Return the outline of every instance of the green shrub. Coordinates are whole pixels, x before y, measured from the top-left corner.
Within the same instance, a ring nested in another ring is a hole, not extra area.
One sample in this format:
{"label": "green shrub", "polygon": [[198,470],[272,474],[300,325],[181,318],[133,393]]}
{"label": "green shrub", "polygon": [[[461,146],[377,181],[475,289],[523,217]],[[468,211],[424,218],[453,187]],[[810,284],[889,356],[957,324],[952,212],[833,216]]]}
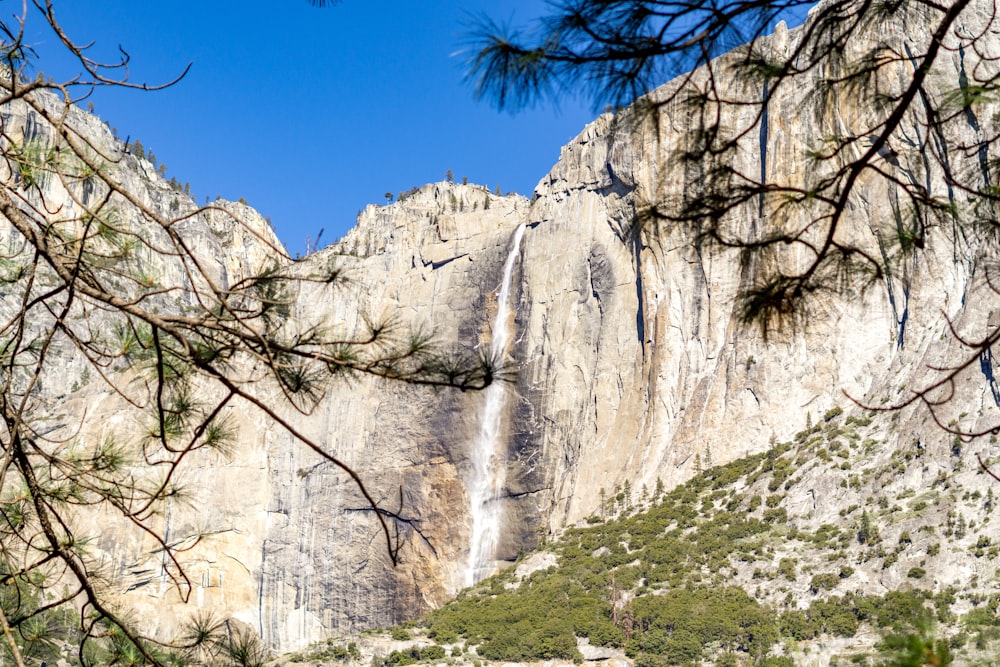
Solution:
{"label": "green shrub", "polygon": [[762,521],[767,524],[783,524],[787,522],[787,511],[781,507],[763,511]]}
{"label": "green shrub", "polygon": [[813,576],[810,583],[810,588],[814,594],[822,590],[830,590],[836,587],[839,582],[840,577],[838,575],[830,573],[821,573]]}
{"label": "green shrub", "polygon": [[443,646],[433,645],[434,646],[420,647],[415,646],[401,651],[392,651],[387,657],[374,657],[372,663],[373,667],[402,667],[419,663],[423,663],[444,660],[446,656],[446,652]]}
{"label": "green shrub", "polygon": [[843,413],[843,409],[839,406],[833,408],[829,410],[823,415],[823,419],[825,422],[829,422]]}
{"label": "green shrub", "polygon": [[451,644],[459,640],[457,632],[452,628],[441,626],[443,627],[436,627],[428,632],[428,637],[435,640],[438,644]]}
{"label": "green shrub", "polygon": [[446,657],[446,652],[443,646],[435,645],[422,648],[419,653],[420,661],[432,661],[441,660]]}
{"label": "green shrub", "polygon": [[923,604],[929,595],[923,591],[889,591],[884,597],[871,599],[872,609],[871,614],[875,617],[878,627],[887,627],[910,626],[930,617],[931,613]]}
{"label": "green shrub", "polygon": [[575,636],[569,623],[557,620],[540,626],[522,622],[498,629],[495,635],[477,646],[477,652],[480,656],[489,660],[520,661],[562,659],[578,659],[582,657],[577,649]]}
{"label": "green shrub", "polygon": [[936,639],[925,630],[917,631],[910,631],[889,635],[877,646],[883,659],[879,664],[890,665],[951,665],[953,660],[947,641],[942,639]]}
{"label": "green shrub", "polygon": [[867,511],[863,511],[859,523],[857,534],[858,542],[865,545],[875,545],[879,540],[879,534],[877,529],[873,524]]}
{"label": "green shrub", "polygon": [[795,609],[788,611],[781,615],[780,620],[780,629],[782,636],[790,637],[798,641],[813,639],[819,632],[818,624],[804,611]]}
{"label": "green shrub", "polygon": [[635,667],[668,667],[669,663],[665,657],[657,654],[644,652],[637,654],[634,658],[633,663]]}
{"label": "green shrub", "polygon": [[796,563],[795,559],[789,558],[783,558],[779,561],[778,568],[778,574],[788,580],[794,580],[796,577]]}
{"label": "green shrub", "polygon": [[773,615],[742,589],[727,586],[727,588],[693,588],[672,590],[663,595],[633,599],[633,609],[636,626],[645,629],[635,634],[626,647],[627,654],[634,657],[642,653],[665,655],[673,662],[697,661],[702,655],[702,647],[714,643],[739,646],[751,653],[765,653],[779,638],[779,626]]}
{"label": "green shrub", "polygon": [[730,652],[722,654],[716,658],[715,667],[738,667],[739,663],[739,659],[737,654]]}
{"label": "green shrub", "polygon": [[768,656],[758,663],[761,667],[795,667],[795,664],[792,659],[786,656]]}
{"label": "green shrub", "polygon": [[989,607],[980,607],[970,610],[963,618],[963,623],[969,628],[976,628],[985,626],[990,627],[1000,626],[1000,618]]}

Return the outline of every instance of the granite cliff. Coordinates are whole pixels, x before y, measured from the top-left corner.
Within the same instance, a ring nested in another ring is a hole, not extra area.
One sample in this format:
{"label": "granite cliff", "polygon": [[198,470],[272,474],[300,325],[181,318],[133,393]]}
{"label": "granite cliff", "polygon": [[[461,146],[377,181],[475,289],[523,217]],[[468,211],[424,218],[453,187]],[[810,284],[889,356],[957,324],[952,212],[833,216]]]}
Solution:
{"label": "granite cliff", "polygon": [[[736,250],[698,245],[693,230],[648,222],[643,211],[698,185],[698,168],[676,162],[701,118],[678,97],[649,114],[629,111],[599,117],[568,145],[530,198],[494,195],[478,185],[428,184],[393,204],[367,207],[345,239],[295,264],[295,272],[337,268],[348,279],[334,288],[304,283],[295,298],[296,322],[322,321],[353,331],[364,313],[387,314],[433,329],[441,344],[487,351],[501,328],[508,333],[500,392],[486,408],[487,392],[434,391],[365,379],[338,385],[298,427],[358,471],[382,501],[409,519],[401,565],[391,566],[369,512],[347,476],[294,442],[288,434],[239,403],[230,408],[240,429],[232,457],[192,459],[184,470],[193,499],[170,509],[161,520],[163,533],[209,535],[185,557],[197,589],[189,605],[179,604],[142,537],[103,533],[96,543],[122,596],[167,637],[195,606],[245,621],[275,649],[292,650],[335,633],[395,624],[443,604],[470,581],[470,568],[486,571],[513,562],[522,551],[601,510],[601,502],[628,482],[632,489],[676,486],[704,468],[765,451],[852,397],[871,405],[892,404],[961,351],[948,328],[973,335],[993,323],[1000,298],[989,286],[978,242],[936,226],[908,270],[858,297],[830,298],[812,311],[803,329],[761,333],[740,324],[737,295],[749,278]],[[748,129],[741,168],[781,181],[816,178],[807,156],[825,134],[860,132],[867,112],[858,99],[838,99],[821,110],[805,85],[771,97],[765,125]],[[251,224],[248,231],[207,213],[186,223],[198,254],[217,263],[221,281],[261,269],[278,241],[255,212],[225,203]],[[971,459],[970,451],[954,457],[950,437],[932,426],[925,410],[907,409],[884,434],[885,455],[918,442],[926,462],[900,472],[900,488],[918,488]],[[885,179],[871,179],[858,186],[846,234],[875,253],[900,204]],[[998,405],[990,358],[961,376],[952,416],[972,424],[990,424]],[[67,414],[86,413],[83,429],[129,428],[112,396],[86,383],[60,391]],[[128,157],[114,168],[157,207],[195,207],[139,160]],[[814,507],[809,522],[835,521],[844,507],[837,485],[818,476],[795,502]],[[496,451],[485,463],[496,489],[475,491],[477,445],[485,410],[497,414]],[[969,146],[994,131],[992,106],[976,128],[958,123],[945,129],[951,141]],[[497,522],[495,546],[479,566],[469,562],[472,535],[491,519]],[[928,29],[917,22],[896,27],[899,44],[926,43]],[[959,76],[958,55],[934,72],[942,95]],[[750,118],[728,108],[721,132],[746,132]],[[747,236],[768,221],[749,205],[740,213]],[[780,24],[768,47],[787,51],[798,37]],[[978,155],[954,154],[954,174],[976,173]],[[931,190],[947,192],[949,176],[933,165],[925,173]],[[74,110],[96,140],[114,142],[99,122]],[[11,108],[4,121],[30,134],[31,116]],[[938,586],[952,585],[965,575],[941,565]],[[991,38],[980,43],[976,56],[984,61],[1000,47]],[[925,145],[900,156],[900,161],[921,161]],[[59,372],[78,376],[82,369],[69,359]],[[670,83],[652,97],[666,100],[672,87],[694,83]],[[976,444],[986,457],[997,453],[993,442]],[[165,259],[158,275],[169,281],[172,265]]]}

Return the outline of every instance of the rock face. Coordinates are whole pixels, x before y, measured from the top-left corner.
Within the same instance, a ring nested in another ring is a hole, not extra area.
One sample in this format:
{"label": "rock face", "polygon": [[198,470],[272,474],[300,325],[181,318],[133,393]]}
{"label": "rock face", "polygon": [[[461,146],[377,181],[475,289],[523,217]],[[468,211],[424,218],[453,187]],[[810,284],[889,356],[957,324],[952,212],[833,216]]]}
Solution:
{"label": "rock face", "polygon": [[[699,121],[690,108],[676,100],[659,107],[654,116],[602,115],[570,143],[530,199],[496,196],[478,185],[429,184],[393,205],[367,207],[346,239],[302,261],[302,271],[335,264],[350,280],[334,289],[302,286],[299,317],[353,330],[363,314],[389,314],[434,330],[442,344],[488,350],[492,326],[509,326],[513,342],[507,352],[502,447],[501,535],[495,556],[499,566],[568,524],[584,519],[628,481],[634,495],[661,482],[669,488],[707,466],[766,449],[773,438],[789,439],[805,422],[854,397],[872,404],[893,401],[933,374],[927,369],[958,354],[946,317],[962,332],[981,334],[1000,301],[988,287],[974,240],[958,247],[947,228],[931,228],[923,251],[906,270],[856,299],[831,299],[814,309],[803,331],[775,331],[767,338],[740,325],[736,296],[748,279],[734,250],[696,246],[693,230],[643,222],[642,211],[695,185],[699,177],[674,161]],[[334,633],[396,623],[446,602],[465,582],[472,525],[468,484],[482,394],[427,390],[362,379],[337,386],[299,428],[356,469],[380,500],[408,517],[401,565],[392,567],[376,524],[347,476],[294,442],[287,433],[237,404],[240,442],[232,458],[191,461],[186,480],[197,493],[192,507],[171,508],[162,529],[181,535],[201,529],[211,534],[189,556],[197,607],[220,611],[255,627],[270,646],[290,651]],[[739,168],[785,182],[812,177],[806,155],[825,134],[860,132],[869,120],[857,100],[839,99],[820,113],[807,85],[775,93],[763,127],[734,111],[724,119],[724,131],[749,130]],[[167,636],[191,606],[164,614],[162,604],[173,600],[140,541],[125,542],[106,534],[99,542],[131,604],[155,616]],[[257,237],[209,220],[191,228],[205,257],[216,258],[220,274],[234,277],[255,269],[267,257],[265,224]],[[872,178],[858,186],[845,235],[876,252],[899,200],[884,180]],[[991,360],[963,376],[954,412],[985,423],[996,410]],[[511,322],[496,324],[497,291],[515,230],[526,226],[513,270]],[[921,438],[929,449],[947,450],[946,436],[928,427],[926,413],[904,410],[894,439]],[[927,26],[897,27],[899,43],[926,44]],[[958,55],[934,72],[941,82],[958,80]],[[798,35],[779,28],[769,47],[788,51]],[[766,220],[750,205],[741,214],[747,235]],[[934,193],[948,190],[941,168],[931,167],[926,180]],[[956,173],[975,172],[975,154],[954,155]],[[70,400],[102,405],[84,386]],[[992,113],[982,113],[980,133],[991,137]],[[953,140],[975,144],[975,130],[966,127]],[[155,175],[135,185],[158,193]],[[998,49],[992,41],[981,44],[979,58]],[[104,412],[92,407],[87,418],[97,425]],[[141,162],[122,170],[140,180]],[[899,159],[919,161],[918,150]]]}

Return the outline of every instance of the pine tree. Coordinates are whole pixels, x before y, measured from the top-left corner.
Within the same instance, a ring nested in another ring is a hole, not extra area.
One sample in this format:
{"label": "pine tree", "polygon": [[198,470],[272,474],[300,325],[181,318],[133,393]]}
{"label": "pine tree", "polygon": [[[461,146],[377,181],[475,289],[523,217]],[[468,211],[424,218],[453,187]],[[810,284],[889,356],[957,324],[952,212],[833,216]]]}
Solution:
{"label": "pine tree", "polygon": [[870,517],[866,509],[862,514],[857,535],[859,543],[870,546],[878,543],[878,533],[876,529],[873,525]]}
{"label": "pine tree", "polygon": [[146,157],[145,149],[140,140],[136,139],[130,143],[129,148],[129,152],[134,156],[140,159],[145,159]]}

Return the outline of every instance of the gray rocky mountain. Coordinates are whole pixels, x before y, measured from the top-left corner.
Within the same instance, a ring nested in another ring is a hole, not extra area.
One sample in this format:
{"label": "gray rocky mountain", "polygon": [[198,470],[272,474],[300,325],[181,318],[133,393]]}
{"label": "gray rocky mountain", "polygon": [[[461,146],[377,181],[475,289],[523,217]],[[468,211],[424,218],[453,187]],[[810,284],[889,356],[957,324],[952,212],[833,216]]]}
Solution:
{"label": "gray rocky mountain", "polygon": [[[166,638],[198,608],[246,622],[274,649],[294,650],[333,634],[394,624],[441,605],[469,583],[471,570],[489,571],[600,510],[603,497],[628,482],[633,489],[676,486],[703,468],[761,452],[837,406],[853,409],[847,395],[872,406],[893,404],[962,352],[949,330],[980,335],[1000,310],[975,238],[957,247],[948,229],[930,229],[926,248],[905,272],[860,296],[827,299],[800,331],[772,331],[767,338],[739,324],[738,292],[749,280],[735,250],[697,246],[694,231],[644,221],[646,208],[697,185],[698,175],[675,162],[699,116],[678,100],[645,117],[632,112],[601,116],[568,145],[531,197],[498,196],[479,186],[439,183],[424,186],[394,204],[367,207],[345,239],[299,262],[295,271],[337,266],[349,280],[334,288],[304,284],[296,297],[296,320],[356,329],[362,313],[388,314],[433,330],[442,345],[486,351],[502,327],[508,334],[501,395],[487,408],[488,392],[435,391],[364,379],[339,384],[298,427],[356,469],[384,503],[409,518],[401,565],[391,566],[375,522],[345,474],[300,446],[284,431],[238,403],[230,407],[240,431],[231,458],[195,458],[183,469],[191,499],[170,507],[161,520],[165,535],[207,535],[184,559],[196,588],[188,604],[180,603],[142,537],[105,531],[94,544],[122,598]],[[866,113],[862,100],[842,99],[821,111],[804,85],[771,98],[767,126],[747,133],[740,168],[785,182],[816,177],[806,156],[824,134],[861,131]],[[997,455],[995,442],[979,442],[954,456],[951,438],[932,425],[926,410],[905,409],[884,433],[884,459],[900,448],[920,447],[924,461],[898,472],[899,490],[918,489],[963,465],[971,478],[975,454]],[[192,219],[187,233],[228,281],[260,269],[276,240],[257,214],[236,204],[225,204],[250,222],[250,231],[210,215]],[[846,234],[875,253],[899,203],[883,179],[860,183]],[[990,359],[964,373],[944,420],[960,419],[969,426],[994,423],[998,408]],[[112,396],[86,383],[62,390],[65,415],[84,414],[84,431],[133,427]],[[848,496],[819,473],[795,501],[813,523],[837,522]],[[194,205],[168,187],[144,161],[127,158],[115,168],[160,208]],[[489,491],[472,489],[485,410],[499,415]],[[496,540],[484,564],[470,564],[470,543],[479,521],[496,521]],[[937,562],[937,587],[962,583],[969,566]],[[943,94],[959,76],[957,59],[934,71]],[[899,27],[901,43],[926,42],[926,26]],[[722,131],[736,133],[752,120],[733,111],[724,118]],[[770,48],[788,50],[798,37],[779,26]],[[975,154],[954,155],[956,173],[975,172]],[[742,222],[748,235],[766,222],[748,205]],[[926,177],[935,192],[948,189],[940,168],[932,167]],[[975,143],[973,128],[949,128],[953,142]],[[93,136],[113,141],[99,122],[78,113]],[[897,587],[906,577],[893,570],[870,586]],[[4,113],[7,126],[29,123],[15,108]],[[899,163],[919,162],[920,151],[899,149]],[[497,510],[485,518],[472,505],[474,496]],[[982,59],[999,48],[992,36],[978,47]],[[83,369],[69,359],[59,372],[78,378]],[[983,134],[994,131],[992,108],[981,116]],[[160,276],[169,281],[171,264],[165,261]]]}

